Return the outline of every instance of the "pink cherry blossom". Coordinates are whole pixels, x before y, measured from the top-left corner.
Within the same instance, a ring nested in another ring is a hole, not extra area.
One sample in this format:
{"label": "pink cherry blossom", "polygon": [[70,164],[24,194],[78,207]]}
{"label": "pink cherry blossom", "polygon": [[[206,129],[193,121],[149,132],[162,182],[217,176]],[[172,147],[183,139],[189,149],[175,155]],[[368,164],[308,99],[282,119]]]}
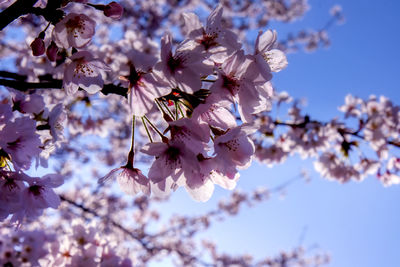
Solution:
{"label": "pink cherry blossom", "polygon": [[155,62],[153,57],[141,52],[134,50],[132,50],[128,55],[130,62],[130,71],[128,76],[126,77],[129,83],[130,94],[129,95],[129,101],[134,115],[138,116],[142,116],[148,113],[155,105],[155,99],[167,94],[172,90],[165,81],[155,75],[152,71]]}
{"label": "pink cherry blossom", "polygon": [[183,118],[175,121],[169,122],[169,131],[170,129],[172,139],[176,142],[182,143],[184,145],[190,150],[197,155],[198,154],[204,152],[207,144],[210,138],[210,131],[208,126],[204,124],[198,124],[195,120],[187,118]]}
{"label": "pink cherry blossom", "polygon": [[274,72],[278,72],[285,68],[288,63],[285,55],[282,51],[277,49],[272,49],[275,43],[277,38],[276,32],[269,30],[263,33],[260,31],[256,39],[255,46],[255,60],[261,69],[267,68],[268,64],[269,69]]}
{"label": "pink cherry blossom", "polygon": [[232,103],[230,101],[222,99],[213,93],[212,95],[208,96],[205,103],[198,106],[194,111],[192,115],[192,119],[198,119],[199,123],[204,124],[223,130],[237,126],[236,119],[229,109]]}
{"label": "pink cherry blossom", "polygon": [[14,172],[5,171],[1,171],[0,174],[0,220],[6,219],[9,215],[14,213],[20,210],[23,204],[21,201],[22,190],[26,187],[23,181],[18,173]]}
{"label": "pink cherry blossom", "polygon": [[0,131],[0,146],[10,157],[13,163],[15,168],[20,169],[28,169],[31,165],[31,160],[39,155],[41,151],[40,147],[41,143],[38,136],[35,131],[36,126],[36,122],[27,117],[23,117],[21,118],[17,118],[12,122],[6,124]]}
{"label": "pink cherry blossom", "polygon": [[239,108],[239,112],[243,121],[248,122],[252,121],[252,115],[268,109],[270,106],[269,102],[273,92],[272,86],[266,82],[265,77],[256,64],[251,56],[245,56],[243,50],[240,50],[228,58],[224,63],[219,70],[219,76],[217,80],[210,89],[221,96],[238,103]]}
{"label": "pink cherry blossom", "polygon": [[205,51],[210,55],[210,59],[215,62],[222,63],[225,57],[240,49],[241,45],[237,40],[237,35],[222,26],[222,16],[223,10],[222,5],[218,5],[212,12],[207,19],[206,27],[203,27],[198,18],[194,13],[183,13],[182,17],[184,22],[184,31],[189,39],[184,41],[183,46],[190,47],[201,51]]}
{"label": "pink cherry blossom", "polygon": [[0,209],[0,217],[6,217],[10,214],[13,214],[12,219],[20,224],[26,217],[33,218],[41,214],[43,210],[50,207],[53,208],[57,208],[60,203],[58,195],[51,189],[62,185],[64,181],[62,176],[57,174],[49,174],[42,177],[31,177],[20,171],[16,172],[12,172],[2,171],[0,174],[0,192],[1,190],[0,205],[5,201],[12,201],[6,205],[6,209]]}
{"label": "pink cherry blossom", "polygon": [[222,167],[219,158],[207,158],[201,155],[200,154],[197,158],[199,165],[199,169],[193,169],[191,173],[187,173],[185,176],[181,176],[177,183],[179,186],[184,186],[186,190],[189,194],[194,200],[204,202],[208,201],[211,197],[214,191],[214,183],[226,189],[232,190],[236,185],[239,175],[234,167],[231,168],[226,165]]}
{"label": "pink cherry blossom", "polygon": [[77,48],[81,48],[88,44],[93,36],[95,32],[96,22],[84,14],[70,13],[63,19],[55,25],[53,32],[53,39],[59,47],[68,48],[73,47]]}
{"label": "pink cherry blossom", "polygon": [[21,210],[14,214],[12,219],[15,221],[21,221],[25,217],[34,217],[40,215],[44,209],[48,208],[52,208],[56,209],[60,204],[60,200],[58,196],[52,188],[58,187],[63,184],[64,181],[62,176],[57,174],[49,174],[40,178],[38,177],[30,177],[25,175],[24,180],[30,185],[24,189],[22,193],[22,197],[21,201],[26,204],[23,205]]}
{"label": "pink cherry blossom", "polygon": [[245,124],[229,130],[224,134],[215,138],[214,147],[217,159],[221,161],[221,164],[229,166],[235,166],[241,169],[246,168],[250,165],[255,149],[254,144],[248,136],[250,134],[256,131],[256,128]]}
{"label": "pink cherry blossom", "polygon": [[44,108],[45,104],[42,96],[35,94],[25,94],[21,92],[15,90],[11,90],[13,96],[12,98],[13,106],[13,110],[17,110],[21,112],[22,113],[32,113],[39,114]]}
{"label": "pink cherry blossom", "polygon": [[110,71],[109,67],[104,64],[101,60],[95,59],[93,55],[89,52],[85,51],[81,51],[74,54],[70,59],[71,62],[65,66],[64,75],[63,86],[67,93],[68,94],[74,94],[78,89],[80,87],[87,91],[89,93],[93,94],[101,90],[104,83],[102,75],[104,71]]}
{"label": "pink cherry blossom", "polygon": [[164,182],[169,176],[176,182],[181,175],[185,175],[186,173],[190,173],[194,170],[200,170],[200,168],[196,155],[183,144],[179,142],[170,141],[169,143],[156,142],[154,143],[149,143],[142,147],[141,152],[156,157],[149,171],[148,176],[153,183],[157,183]]}
{"label": "pink cherry blossom", "polygon": [[361,115],[360,104],[361,106],[362,100],[359,98],[357,98],[349,94],[345,96],[345,105],[344,105],[340,107],[339,108],[340,111],[345,113],[345,118],[352,117],[360,117]]}
{"label": "pink cherry blossom", "polygon": [[191,50],[187,47],[181,48],[179,46],[173,54],[172,49],[172,38],[170,34],[165,34],[161,40],[161,61],[154,67],[157,75],[170,83],[171,88],[177,87],[181,90],[190,93],[194,92],[201,89],[201,77],[205,77],[212,73],[213,66],[204,62],[205,57],[202,53]]}
{"label": "pink cherry blossom", "polygon": [[99,179],[98,183],[101,184],[108,180],[112,180],[117,179],[118,182],[122,191],[130,195],[135,195],[141,192],[146,195],[150,195],[150,188],[149,179],[142,174],[141,170],[132,167],[127,164],[127,165],[111,170],[107,175]]}

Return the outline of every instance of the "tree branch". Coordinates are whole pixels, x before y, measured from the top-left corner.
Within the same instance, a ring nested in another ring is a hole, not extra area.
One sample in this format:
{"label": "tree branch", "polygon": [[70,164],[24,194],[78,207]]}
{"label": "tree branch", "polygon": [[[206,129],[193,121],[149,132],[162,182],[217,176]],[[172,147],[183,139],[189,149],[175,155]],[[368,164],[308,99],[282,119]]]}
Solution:
{"label": "tree branch", "polygon": [[[19,91],[25,92],[31,89],[61,89],[63,85],[62,80],[52,79],[48,81],[44,82],[26,82],[22,80],[25,76],[8,72],[0,72],[0,76],[3,77],[13,78],[17,80],[4,79],[0,79],[0,85],[10,87]],[[126,98],[127,97],[128,89],[117,85],[111,84],[106,84],[101,91],[104,95],[115,94],[120,95]]]}
{"label": "tree branch", "polygon": [[37,1],[38,0],[17,0],[17,1],[7,8],[0,13],[0,31],[4,29],[5,27],[16,19],[23,15],[27,14],[31,12],[34,5]]}

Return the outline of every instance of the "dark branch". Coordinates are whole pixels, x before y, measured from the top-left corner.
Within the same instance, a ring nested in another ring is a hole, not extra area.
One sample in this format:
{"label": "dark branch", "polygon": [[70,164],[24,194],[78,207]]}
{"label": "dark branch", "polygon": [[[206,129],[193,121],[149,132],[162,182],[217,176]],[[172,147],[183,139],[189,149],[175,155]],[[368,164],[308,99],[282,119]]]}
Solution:
{"label": "dark branch", "polygon": [[8,78],[16,80],[24,81],[28,78],[27,77],[26,75],[22,75],[6,71],[0,71],[0,77]]}
{"label": "dark branch", "polygon": [[20,91],[27,91],[30,89],[61,89],[62,87],[62,82],[61,80],[57,80],[46,82],[35,83],[16,80],[0,79],[0,85],[1,85],[13,88]]}
{"label": "dark branch", "polygon": [[[0,85],[10,87],[19,91],[25,92],[31,89],[61,89],[63,85],[62,80],[52,79],[48,81],[42,82],[26,82],[22,80],[25,76],[8,72],[0,72],[0,77],[4,77],[13,78],[17,80],[4,79],[0,79]],[[127,97],[128,89],[117,85],[111,84],[106,84],[101,91],[104,95],[115,94],[120,95],[126,98]]]}
{"label": "dark branch", "polygon": [[31,12],[34,5],[37,1],[38,0],[17,0],[17,1],[7,8],[0,13],[0,31],[4,29],[5,27],[16,19],[23,15],[27,14]]}

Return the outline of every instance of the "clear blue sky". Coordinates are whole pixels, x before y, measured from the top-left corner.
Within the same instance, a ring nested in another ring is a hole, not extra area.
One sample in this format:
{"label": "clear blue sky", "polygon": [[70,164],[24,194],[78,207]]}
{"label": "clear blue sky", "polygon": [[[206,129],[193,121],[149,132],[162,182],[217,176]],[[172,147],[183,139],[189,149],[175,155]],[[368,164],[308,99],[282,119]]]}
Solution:
{"label": "clear blue sky", "polygon": [[[283,249],[289,249],[297,245],[304,228],[307,228],[303,244],[307,247],[317,244],[332,256],[331,267],[374,267],[378,266],[393,267],[400,266],[400,216],[396,207],[400,200],[400,187],[396,186],[385,189],[375,177],[369,177],[362,183],[351,182],[343,185],[325,180],[314,171],[311,162],[293,158],[282,165],[271,168],[257,164],[242,173],[238,186],[244,190],[254,189],[259,185],[270,187],[297,175],[302,168],[310,168],[313,180],[310,184],[298,183],[290,187],[284,200],[274,197],[270,201],[251,209],[244,210],[239,217],[217,225],[205,236],[217,242],[222,251],[242,253],[248,252],[257,256],[273,255]],[[335,26],[329,30],[332,43],[330,48],[311,53],[297,53],[288,56],[289,67],[274,77],[274,83],[281,90],[285,90],[295,97],[306,97],[308,101],[307,112],[317,119],[328,119],[340,115],[336,108],[344,103],[344,98],[347,92],[366,99],[370,94],[389,96],[395,103],[400,104],[400,69],[398,63],[400,59],[399,13],[400,9],[400,1],[394,0],[372,1],[356,0],[350,1],[310,0],[311,9],[302,21],[287,25],[274,24],[279,36],[284,37],[287,30],[294,29],[323,27],[327,19],[330,7],[335,4],[341,4],[346,18],[346,23],[342,26]],[[198,213],[214,205],[220,197],[230,193],[219,189],[207,204],[192,202],[186,193],[180,190],[167,205],[172,212],[181,212]]]}

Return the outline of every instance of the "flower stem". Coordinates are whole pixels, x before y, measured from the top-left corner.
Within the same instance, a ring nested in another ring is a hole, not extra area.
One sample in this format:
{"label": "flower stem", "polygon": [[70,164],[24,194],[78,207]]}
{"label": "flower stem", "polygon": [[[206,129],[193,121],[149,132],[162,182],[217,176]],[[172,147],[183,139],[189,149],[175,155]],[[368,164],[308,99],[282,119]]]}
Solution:
{"label": "flower stem", "polygon": [[148,137],[151,143],[153,143],[153,140],[149,131],[146,123],[143,117],[141,117],[142,122],[146,131]]}
{"label": "flower stem", "polygon": [[183,118],[184,116],[185,118],[185,115],[180,105],[180,103],[183,103],[181,101],[177,101],[176,103],[177,107],[179,110]]}
{"label": "flower stem", "polygon": [[160,136],[163,142],[167,142],[168,140],[160,131],[147,117],[145,114],[143,117],[150,125]]}
{"label": "flower stem", "polygon": [[172,112],[166,104],[162,101],[161,103],[162,103],[164,107],[163,109],[159,101],[156,98],[156,103],[159,108],[163,114],[166,114],[164,110],[164,108],[166,109],[169,114],[169,115],[172,119],[174,116]]}
{"label": "flower stem", "polygon": [[179,117],[178,102],[176,101],[174,101],[175,109],[175,120],[178,120],[179,118]]}
{"label": "flower stem", "polygon": [[131,144],[131,148],[128,155],[128,161],[127,165],[132,166],[133,168],[134,155],[135,151],[134,150],[135,128],[135,123],[136,119],[135,115],[133,115],[132,122],[132,135]]}

